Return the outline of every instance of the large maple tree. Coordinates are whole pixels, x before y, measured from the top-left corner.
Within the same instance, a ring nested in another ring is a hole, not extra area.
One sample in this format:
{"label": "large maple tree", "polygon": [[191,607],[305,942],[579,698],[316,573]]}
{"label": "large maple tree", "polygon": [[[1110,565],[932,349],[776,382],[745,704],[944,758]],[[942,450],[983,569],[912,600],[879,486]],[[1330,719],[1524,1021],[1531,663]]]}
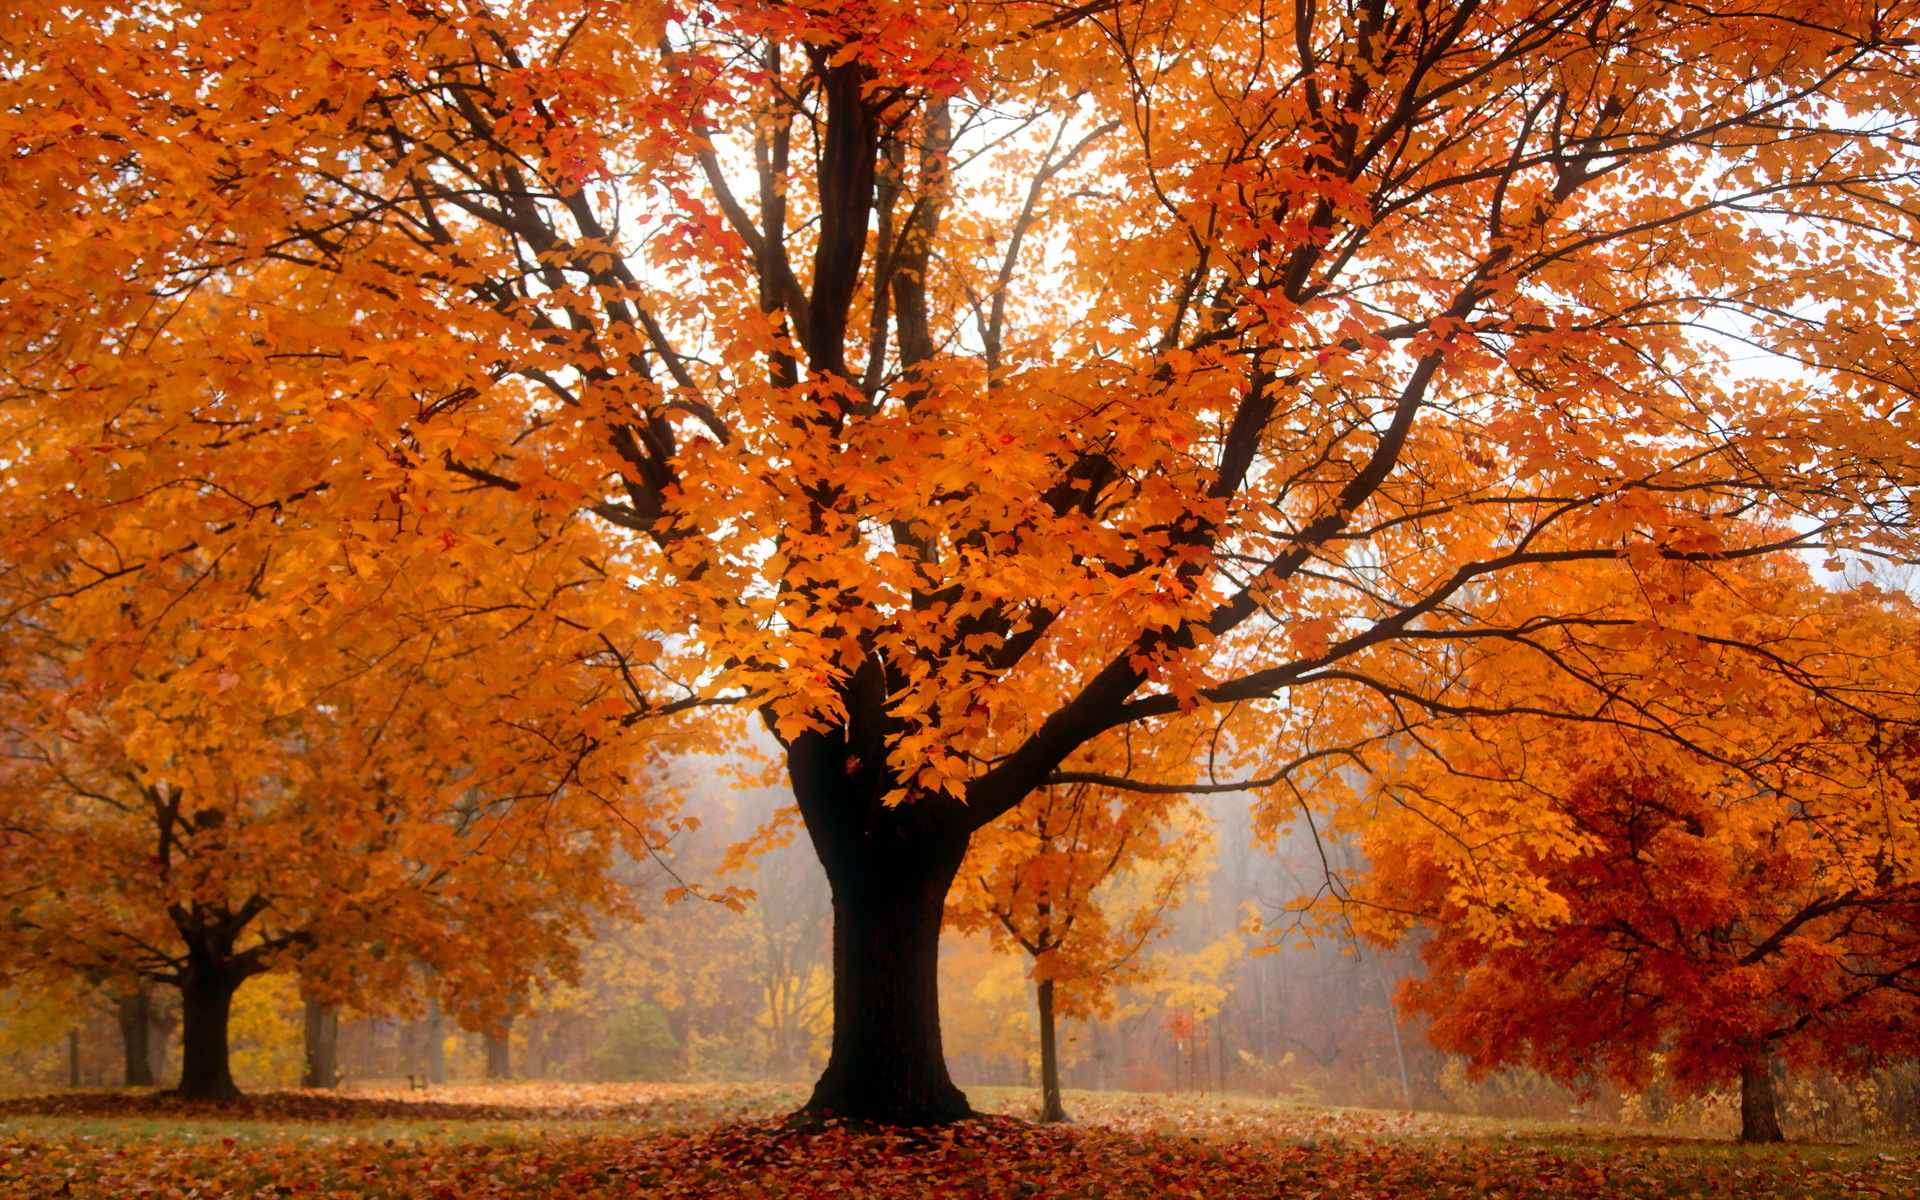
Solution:
{"label": "large maple tree", "polygon": [[[1404,716],[1456,706],[1447,666],[1495,644],[1656,618],[1648,599],[1595,613],[1533,578],[1554,562],[1730,558],[1826,544],[1902,552],[1915,450],[1910,430],[1914,96],[1902,4],[1439,0],[1318,5],[989,2],[952,10],[878,1],[717,3],[204,0],[78,8],[34,0],[5,14],[1,192],[17,230],[1,249],[7,488],[37,500],[4,531],[8,563],[57,557],[127,510],[178,507],[173,543],[82,564],[165,588],[176,556],[244,540],[374,580],[445,547],[510,561],[512,540],[468,537],[454,501],[487,490],[534,526],[598,522],[605,553],[542,567],[580,657],[621,679],[631,721],[719,701],[758,713],[782,744],[798,806],[834,889],[835,1041],[809,1110],[913,1123],[966,1113],[941,1057],[934,968],[942,901],[974,831],[1167,718],[1197,712],[1216,724],[1217,763],[1274,787],[1375,744]],[[274,573],[236,649],[341,601]],[[1607,701],[1604,667],[1574,655],[1554,702],[1590,717]],[[1748,346],[1790,368],[1756,373],[1728,366]],[[1492,591],[1509,601],[1493,622],[1470,601]],[[1795,667],[1754,647],[1752,670]]]}

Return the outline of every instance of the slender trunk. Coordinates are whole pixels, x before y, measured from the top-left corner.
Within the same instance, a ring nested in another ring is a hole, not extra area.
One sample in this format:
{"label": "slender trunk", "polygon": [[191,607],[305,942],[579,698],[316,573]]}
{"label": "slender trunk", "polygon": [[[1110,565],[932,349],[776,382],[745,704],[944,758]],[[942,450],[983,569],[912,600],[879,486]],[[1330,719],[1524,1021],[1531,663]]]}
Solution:
{"label": "slender trunk", "polygon": [[1773,1083],[1768,1055],[1762,1050],[1753,1055],[1741,1069],[1741,1129],[1739,1140],[1743,1143],[1779,1143],[1785,1140],[1778,1121]]}
{"label": "slender trunk", "polygon": [[1036,985],[1036,999],[1039,1022],[1040,1063],[1042,1101],[1041,1122],[1061,1122],[1069,1119],[1063,1108],[1057,1055],[1054,1001],[1054,980],[1042,979]]}
{"label": "slender trunk", "polygon": [[68,1057],[69,1087],[75,1089],[82,1087],[80,1040],[79,1029],[75,1028],[68,1032]]}
{"label": "slender trunk", "polygon": [[179,983],[182,1001],[182,1072],[176,1095],[197,1099],[227,1099],[240,1095],[231,1075],[228,1038],[232,999],[242,978],[194,965],[183,971]]}
{"label": "slender trunk", "polygon": [[486,1038],[487,1061],[486,1066],[486,1078],[492,1080],[505,1080],[511,1077],[509,1052],[510,1048],[512,1018],[509,1016],[502,1021],[502,1033],[497,1038],[491,1035]]}
{"label": "slender trunk", "polygon": [[151,1087],[155,1083],[150,1040],[152,1021],[150,991],[144,981],[134,985],[131,989],[115,998],[116,1015],[122,1037],[124,1064],[124,1085],[128,1087]]}
{"label": "slender trunk", "polygon": [[1378,960],[1374,958],[1371,963],[1385,1003],[1398,1068],[1404,1107],[1407,1111],[1413,1111],[1414,1107],[1408,1067],[1400,1030],[1394,999]]}
{"label": "slender trunk", "polygon": [[428,995],[426,1026],[427,1075],[428,1082],[435,1085],[446,1084],[447,1070],[444,1043],[444,1019],[438,992]]}
{"label": "slender trunk", "polygon": [[1201,1025],[1198,1020],[1190,1020],[1192,1032],[1188,1042],[1187,1076],[1190,1090],[1200,1094],[1205,1094],[1205,1076],[1196,1069],[1199,1062]]}
{"label": "slender trunk", "polygon": [[304,1013],[305,1062],[302,1087],[328,1089],[337,1087],[340,1081],[338,1065],[338,1015],[335,1009],[318,1001],[310,999],[305,1002]]}
{"label": "slender trunk", "polygon": [[1227,1048],[1224,1027],[1224,1009],[1216,1012],[1214,1018],[1214,1039],[1217,1086],[1216,1093],[1224,1096],[1226,1089],[1227,1063]]}
{"label": "slender trunk", "polygon": [[891,1125],[939,1124],[973,1115],[965,1096],[951,1081],[943,1051],[937,981],[939,938],[945,896],[965,851],[966,836],[903,835],[891,844],[862,845],[853,854],[835,854],[827,869],[833,893],[834,1020],[831,1056],[803,1113],[812,1119],[833,1116]]}

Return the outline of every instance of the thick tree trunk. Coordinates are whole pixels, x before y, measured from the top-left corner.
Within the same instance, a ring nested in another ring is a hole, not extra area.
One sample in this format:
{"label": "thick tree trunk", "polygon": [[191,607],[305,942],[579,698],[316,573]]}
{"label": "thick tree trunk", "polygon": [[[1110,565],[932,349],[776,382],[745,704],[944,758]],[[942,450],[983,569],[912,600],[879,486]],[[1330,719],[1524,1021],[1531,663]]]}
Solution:
{"label": "thick tree trunk", "polygon": [[152,1009],[149,987],[143,981],[115,998],[116,1015],[123,1041],[124,1083],[126,1087],[152,1087],[155,1082],[151,1051]]}
{"label": "thick tree trunk", "polygon": [[304,1005],[304,1042],[305,1056],[302,1087],[328,1089],[337,1087],[340,1081],[338,1067],[338,1014],[331,1006],[309,999]]}
{"label": "thick tree trunk", "polygon": [[841,845],[826,866],[833,893],[834,1028],[830,1058],[802,1115],[807,1119],[843,1118],[888,1125],[936,1125],[974,1115],[963,1093],[952,1083],[942,1050],[937,977],[939,939],[945,896],[965,851],[966,835],[912,836],[897,826],[881,837],[862,836],[863,845]]}
{"label": "thick tree trunk", "polygon": [[182,1002],[182,1076],[174,1094],[194,1099],[227,1099],[240,1095],[231,1075],[228,1038],[232,999],[243,977],[192,966],[183,971],[179,982]]}
{"label": "thick tree trunk", "polygon": [[1779,1143],[1785,1140],[1778,1122],[1774,1090],[1768,1057],[1763,1051],[1752,1057],[1742,1069],[1741,1110],[1741,1129],[1739,1140],[1744,1143]]}
{"label": "thick tree trunk", "polygon": [[1042,1101],[1040,1121],[1045,1122],[1061,1122],[1069,1119],[1063,1108],[1057,1051],[1054,1000],[1054,980],[1042,979],[1036,984],[1036,999],[1039,1023],[1040,1066]]}
{"label": "thick tree trunk", "polygon": [[807,732],[787,742],[787,762],[797,804],[830,885],[833,920],[833,1032],[829,1059],[809,1101],[796,1118],[804,1122],[837,1118],[879,1125],[923,1126],[974,1116],[966,1097],[952,1082],[943,1053],[938,988],[939,938],[946,895],[963,859],[972,829],[991,806],[940,794],[899,795],[898,781],[886,767],[888,732],[900,728],[884,711],[891,686],[875,660],[864,664],[847,683],[847,722],[840,728]]}

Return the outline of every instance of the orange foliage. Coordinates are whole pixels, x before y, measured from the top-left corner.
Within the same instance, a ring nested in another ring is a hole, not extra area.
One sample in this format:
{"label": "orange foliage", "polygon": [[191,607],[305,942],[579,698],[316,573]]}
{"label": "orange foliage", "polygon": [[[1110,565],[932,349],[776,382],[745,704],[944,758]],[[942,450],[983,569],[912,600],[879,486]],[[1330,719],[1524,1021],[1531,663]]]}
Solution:
{"label": "orange foliage", "polygon": [[[1031,956],[1033,978],[1054,983],[1053,1001],[1060,1016],[1085,1018],[1107,1013],[1112,989],[1145,979],[1150,969],[1140,951],[1160,934],[1191,880],[1205,835],[1200,820],[1178,794],[1111,794],[1090,784],[1063,784],[1034,794],[1017,809],[976,836],[947,904],[947,923],[957,930],[987,933],[997,946]],[[1108,885],[1135,884],[1125,895],[1112,895]]]}
{"label": "orange foliage", "polygon": [[[1915,609],[1870,588],[1828,594],[1794,568],[1734,571],[1664,569],[1634,583],[1667,599],[1658,623],[1621,631],[1606,663],[1613,696],[1583,721],[1514,713],[1560,687],[1561,663],[1578,648],[1549,633],[1527,652],[1495,654],[1474,665],[1463,688],[1484,709],[1427,726],[1374,781],[1369,804],[1349,819],[1373,865],[1351,893],[1353,918],[1383,940],[1422,923],[1429,977],[1406,985],[1403,999],[1430,1018],[1432,1040],[1484,1069],[1526,1064],[1570,1082],[1602,1075],[1643,1088],[1657,1068],[1688,1090],[1726,1083],[1780,1055],[1792,1063],[1855,1071],[1920,1049],[1920,813],[1914,792]],[[1756,641],[1819,674],[1811,691],[1750,671],[1726,644]],[[1675,696],[1713,697],[1714,710],[1696,709],[1684,743],[1650,736],[1646,727]],[[1568,576],[1567,587],[1597,598],[1626,580],[1596,572]]]}
{"label": "orange foliage", "polygon": [[[6,727],[0,798],[6,829],[0,970],[176,984],[187,998],[187,1089],[201,1087],[202,1049],[218,1054],[207,1089],[225,1091],[225,1016],[233,991],[256,973],[297,967],[311,996],[372,1010],[415,1001],[421,963],[450,1007],[468,1023],[490,1026],[508,1015],[509,994],[537,973],[569,971],[592,914],[627,904],[610,871],[621,856],[645,855],[670,806],[635,764],[595,752],[603,739],[627,737],[603,705],[608,677],[552,652],[565,628],[520,591],[450,569],[322,581],[360,598],[306,624],[253,627],[262,615],[251,606],[214,618],[201,602],[231,587],[244,595],[270,573],[273,555],[179,553],[149,578],[77,579],[73,566],[14,576],[6,598],[27,616],[12,623],[0,699]],[[159,536],[133,515],[88,537],[103,554],[116,540]],[[110,639],[89,636],[116,603],[124,631]],[[205,997],[218,999],[217,1015],[196,1024]]]}
{"label": "orange foliage", "polygon": [[[16,223],[0,254],[1,564],[31,584],[10,613],[60,609],[89,631],[77,655],[110,662],[155,621],[194,614],[174,684],[214,692],[228,675],[315,673],[298,648],[391,594],[431,629],[472,614],[458,581],[512,585],[534,641],[499,643],[500,670],[604,670],[587,743],[617,762],[626,732],[695,705],[751,707],[784,743],[800,809],[837,891],[841,970],[874,977],[840,992],[824,1107],[927,1120],[965,1111],[938,1064],[932,992],[939,900],[973,832],[1141,730],[1196,712],[1215,721],[1220,760],[1282,789],[1449,705],[1468,651],[1566,630],[1605,650],[1663,602],[1623,588],[1606,609],[1554,589],[1565,564],[1706,562],[1814,546],[1912,552],[1906,497],[1920,476],[1912,425],[1916,78],[1903,47],[1916,8],[1805,0],[1626,6],[1603,0],[1309,4],[806,3],[520,0],[514,3],[202,0],[112,9],[30,0],[1,15],[0,201]],[[1584,713],[1611,694],[1597,661],[1539,702]],[[1750,642],[1736,669],[1807,684],[1806,662]],[[1681,736],[1718,701],[1680,697],[1647,723]],[[1726,361],[1743,342],[1790,368],[1745,376]]]}

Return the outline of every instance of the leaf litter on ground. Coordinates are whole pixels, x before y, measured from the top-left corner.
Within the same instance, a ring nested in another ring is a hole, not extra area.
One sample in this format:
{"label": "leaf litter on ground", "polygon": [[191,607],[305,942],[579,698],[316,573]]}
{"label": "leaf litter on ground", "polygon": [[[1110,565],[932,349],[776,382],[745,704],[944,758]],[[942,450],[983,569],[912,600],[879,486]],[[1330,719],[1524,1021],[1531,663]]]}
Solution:
{"label": "leaf litter on ground", "polygon": [[[836,1123],[805,1129],[790,1128],[776,1114],[796,1102],[796,1090],[746,1085],[524,1085],[411,1091],[263,1093],[230,1106],[188,1105],[170,1097],[132,1093],[70,1093],[0,1102],[0,1199],[85,1200],[287,1197],[364,1200],[604,1200],[697,1198],[883,1200],[929,1197],[1089,1200],[1203,1196],[1206,1200],[1546,1200],[1564,1197],[1920,1197],[1920,1171],[1911,1148],[1816,1147],[1746,1148],[1719,1142],[1437,1115],[1124,1094],[1073,1093],[1074,1124],[1042,1127],[1011,1111],[1030,1101],[1012,1091],[987,1093],[982,1118],[929,1130],[873,1130]],[[513,1122],[486,1139],[448,1135],[463,1122]],[[604,1121],[628,1121],[639,1129],[608,1132]],[[211,1121],[228,1133],[195,1135]]]}

